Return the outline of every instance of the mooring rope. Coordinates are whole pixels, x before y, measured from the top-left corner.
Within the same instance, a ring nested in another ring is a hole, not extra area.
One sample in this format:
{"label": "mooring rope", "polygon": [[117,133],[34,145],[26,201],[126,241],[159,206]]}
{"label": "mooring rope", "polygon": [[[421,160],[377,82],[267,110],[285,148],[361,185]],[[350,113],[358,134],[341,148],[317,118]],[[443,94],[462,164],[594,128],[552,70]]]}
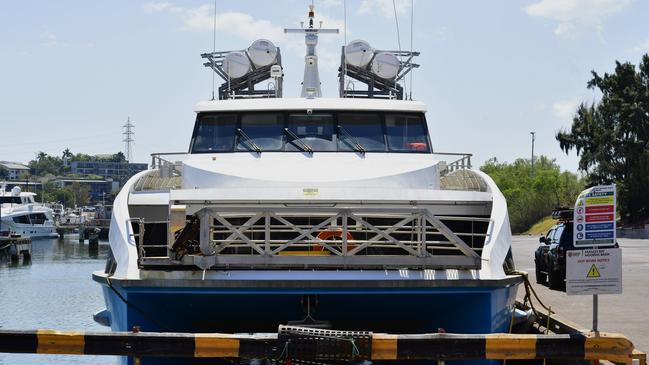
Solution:
{"label": "mooring rope", "polygon": [[529,304],[530,307],[535,315],[540,318],[539,313],[536,309],[532,300],[532,296],[534,297],[540,306],[544,309],[548,311],[549,315],[556,313],[551,310],[551,307],[545,305],[540,298],[532,286],[529,280],[528,274],[525,272],[513,270],[506,273],[506,274],[511,275],[519,275],[523,277],[524,281],[524,285],[526,292],[524,299],[524,304]]}

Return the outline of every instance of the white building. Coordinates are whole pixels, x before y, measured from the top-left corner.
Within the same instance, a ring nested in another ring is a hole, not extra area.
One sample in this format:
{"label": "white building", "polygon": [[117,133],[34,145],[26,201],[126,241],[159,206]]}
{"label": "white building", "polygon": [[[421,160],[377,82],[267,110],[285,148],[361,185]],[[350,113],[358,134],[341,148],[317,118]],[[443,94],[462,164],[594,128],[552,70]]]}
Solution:
{"label": "white building", "polygon": [[21,174],[29,172],[30,168],[22,164],[13,162],[4,161],[0,161],[0,171],[4,172],[7,180],[18,180]]}

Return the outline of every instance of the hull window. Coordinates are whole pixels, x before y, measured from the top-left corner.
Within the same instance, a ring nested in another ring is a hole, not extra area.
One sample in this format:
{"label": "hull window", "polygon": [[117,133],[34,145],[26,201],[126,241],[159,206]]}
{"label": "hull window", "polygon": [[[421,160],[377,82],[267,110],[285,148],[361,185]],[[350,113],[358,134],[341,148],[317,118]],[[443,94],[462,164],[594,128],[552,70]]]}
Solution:
{"label": "hull window", "polygon": [[29,224],[31,223],[29,219],[28,215],[21,215],[12,218],[14,222],[14,223],[21,224]]}
{"label": "hull window", "polygon": [[0,197],[0,205],[3,204],[22,204],[21,198],[20,197],[8,196],[4,196]]}

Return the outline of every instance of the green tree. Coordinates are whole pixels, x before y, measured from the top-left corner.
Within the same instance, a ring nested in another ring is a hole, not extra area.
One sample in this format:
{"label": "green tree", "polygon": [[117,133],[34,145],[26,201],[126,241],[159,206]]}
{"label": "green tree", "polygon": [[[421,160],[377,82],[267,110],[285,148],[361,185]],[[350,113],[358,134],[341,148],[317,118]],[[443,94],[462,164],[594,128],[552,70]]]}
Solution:
{"label": "green tree", "polygon": [[116,162],[124,162],[126,161],[126,157],[121,151],[112,155],[111,161]]}
{"label": "green tree", "polygon": [[540,219],[549,215],[555,207],[573,205],[577,196],[583,189],[583,180],[575,174],[567,171],[562,172],[554,160],[541,155],[535,162],[533,170],[529,159],[518,159],[512,163],[500,163],[494,158],[489,160],[481,167],[482,171],[492,177],[507,200],[511,227],[513,232],[518,233],[525,231]]}
{"label": "green tree", "polygon": [[579,168],[587,174],[587,185],[591,185],[617,183],[619,193],[619,209],[624,221],[629,222],[645,221],[649,216],[649,55],[644,55],[637,71],[633,64],[616,62],[615,72],[611,74],[606,73],[602,76],[592,70],[592,78],[586,86],[590,89],[598,89],[602,95],[600,102],[590,104],[582,103],[577,109],[570,131],[562,130],[556,136],[561,148],[567,153],[574,148],[580,157]]}
{"label": "green tree", "polygon": [[35,174],[39,176],[43,176],[47,174],[57,175],[61,175],[64,171],[64,167],[63,160],[56,156],[51,156],[43,152],[39,152],[36,157],[36,159],[29,162],[28,164],[30,168],[34,170]]}
{"label": "green tree", "polygon": [[90,191],[88,187],[77,182],[73,182],[69,188],[72,192],[74,197],[74,202],[77,206],[81,206],[88,205],[90,198]]}

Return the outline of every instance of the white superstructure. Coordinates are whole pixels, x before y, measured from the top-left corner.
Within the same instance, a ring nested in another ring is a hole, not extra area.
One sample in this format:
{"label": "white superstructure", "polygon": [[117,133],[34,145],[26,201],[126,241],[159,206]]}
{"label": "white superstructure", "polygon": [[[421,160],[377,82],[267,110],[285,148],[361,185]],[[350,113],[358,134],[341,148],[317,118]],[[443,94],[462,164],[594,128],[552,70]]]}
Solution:
{"label": "white superstructure", "polygon": [[[433,238],[424,244],[442,246],[446,250],[457,250],[456,254],[429,261],[430,266],[440,268],[445,261],[454,276],[481,279],[501,279],[505,277],[504,265],[510,249],[510,233],[505,200],[491,179],[480,171],[470,169],[470,155],[456,154],[436,154],[429,150],[412,153],[383,151],[377,152],[350,149],[343,151],[256,151],[252,148],[211,153],[204,151],[156,159],[159,169],[141,173],[131,179],[115,201],[111,231],[111,244],[116,265],[115,276],[137,278],[149,275],[157,277],[193,277],[191,272],[155,272],[141,270],[142,266],[161,264],[160,253],[147,258],[147,249],[138,250],[136,222],[164,222],[169,234],[162,242],[150,243],[170,258],[175,236],[186,223],[185,216],[199,216],[210,210],[213,217],[246,217],[242,223],[256,215],[281,214],[288,209],[293,216],[338,216],[337,222],[318,229],[341,229],[340,211],[368,214],[361,224],[374,221],[382,216],[406,218],[412,213],[437,218],[445,223],[440,228],[429,224],[426,229],[430,235],[440,235],[453,220],[464,219],[476,228],[479,223],[484,227],[471,232],[459,231]],[[423,103],[407,101],[362,99],[299,99],[243,99],[201,102],[196,107],[199,121],[191,148],[197,149],[201,117],[214,114],[249,113],[281,113],[285,115],[319,115],[334,113],[340,120],[342,113],[378,113],[423,116],[426,109]],[[204,247],[221,247],[220,252],[225,256],[224,246],[242,244],[248,247],[262,243],[246,230],[250,224],[233,233],[229,240],[207,242]],[[214,262],[203,252],[191,259],[186,256],[175,262],[189,264],[199,269],[216,265],[222,257],[214,256]],[[356,221],[349,245],[370,247],[377,242],[359,239],[373,230],[360,227]],[[378,240],[383,245],[393,242],[398,235],[386,227],[375,228],[383,233]],[[269,258],[284,266],[288,257],[300,261],[299,256],[283,255],[278,251]],[[413,262],[440,252],[431,249],[418,256],[407,250],[402,254],[416,257]],[[305,236],[301,245],[317,245],[317,231]],[[407,223],[403,228],[422,231],[422,225]],[[218,223],[211,230],[236,228]],[[395,268],[400,262],[390,265],[380,260],[378,266]],[[218,271],[208,271],[204,277],[218,276]],[[253,222],[255,230],[262,229],[263,222]],[[180,211],[181,223],[172,223]],[[237,137],[242,146],[246,140],[242,137]],[[461,251],[467,245],[472,252]],[[305,227],[292,228],[298,232]]]}

